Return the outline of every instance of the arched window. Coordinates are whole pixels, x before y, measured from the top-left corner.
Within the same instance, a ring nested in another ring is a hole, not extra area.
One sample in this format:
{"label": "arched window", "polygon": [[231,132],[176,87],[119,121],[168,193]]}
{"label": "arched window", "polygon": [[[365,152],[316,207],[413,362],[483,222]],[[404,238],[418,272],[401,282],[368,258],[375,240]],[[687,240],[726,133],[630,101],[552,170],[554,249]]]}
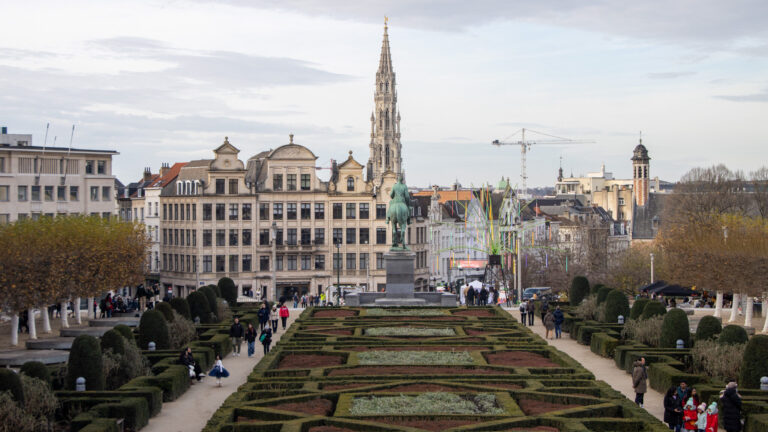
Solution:
{"label": "arched window", "polygon": [[385,89],[388,94],[389,91],[389,85],[388,81],[385,85]]}
{"label": "arched window", "polygon": [[188,180],[186,181],[185,182],[185,195],[191,195],[192,193],[192,182]]}
{"label": "arched window", "polygon": [[385,166],[388,167],[390,166],[390,149],[389,145],[386,145],[385,154]]}
{"label": "arched window", "polygon": [[354,178],[350,176],[350,177],[347,178],[347,191],[354,191],[355,187],[355,183]]}
{"label": "arched window", "polygon": [[177,195],[182,195],[183,193],[183,182],[177,182]]}

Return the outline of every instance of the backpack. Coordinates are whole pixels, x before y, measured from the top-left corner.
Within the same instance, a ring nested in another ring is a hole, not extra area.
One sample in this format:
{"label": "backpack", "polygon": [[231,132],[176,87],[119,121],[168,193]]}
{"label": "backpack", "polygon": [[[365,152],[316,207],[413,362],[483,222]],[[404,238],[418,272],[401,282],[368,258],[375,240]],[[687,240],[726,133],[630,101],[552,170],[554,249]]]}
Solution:
{"label": "backpack", "polygon": [[259,341],[263,343],[265,341],[266,337],[266,333],[264,332],[260,335]]}

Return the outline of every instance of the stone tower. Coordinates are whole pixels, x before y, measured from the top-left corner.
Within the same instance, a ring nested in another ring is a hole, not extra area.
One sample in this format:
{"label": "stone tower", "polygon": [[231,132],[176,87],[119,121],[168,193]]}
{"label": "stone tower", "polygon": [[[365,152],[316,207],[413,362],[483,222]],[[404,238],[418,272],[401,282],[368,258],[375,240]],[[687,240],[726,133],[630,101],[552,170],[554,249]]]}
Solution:
{"label": "stone tower", "polygon": [[377,186],[381,184],[382,175],[387,171],[391,171],[396,174],[402,174],[402,165],[400,135],[400,116],[397,105],[396,80],[392,65],[386,21],[385,22],[383,40],[381,51],[379,68],[376,74],[375,103],[375,109],[371,116],[371,133],[369,166],[368,173]]}
{"label": "stone tower", "polygon": [[636,206],[644,206],[648,200],[649,190],[649,158],[647,149],[642,143],[642,137],[634,150],[632,159],[633,167],[633,191]]}

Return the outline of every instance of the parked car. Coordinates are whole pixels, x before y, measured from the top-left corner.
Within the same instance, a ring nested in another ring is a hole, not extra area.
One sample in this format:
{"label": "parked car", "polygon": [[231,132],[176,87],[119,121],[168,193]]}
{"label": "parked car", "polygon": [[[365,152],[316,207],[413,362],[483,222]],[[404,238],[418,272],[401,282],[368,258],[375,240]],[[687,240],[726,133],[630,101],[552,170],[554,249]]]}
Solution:
{"label": "parked car", "polygon": [[552,292],[550,287],[529,287],[524,290],[522,296],[523,300],[530,300],[534,298],[534,294],[536,297],[538,299],[542,298],[542,296],[546,296],[551,294]]}

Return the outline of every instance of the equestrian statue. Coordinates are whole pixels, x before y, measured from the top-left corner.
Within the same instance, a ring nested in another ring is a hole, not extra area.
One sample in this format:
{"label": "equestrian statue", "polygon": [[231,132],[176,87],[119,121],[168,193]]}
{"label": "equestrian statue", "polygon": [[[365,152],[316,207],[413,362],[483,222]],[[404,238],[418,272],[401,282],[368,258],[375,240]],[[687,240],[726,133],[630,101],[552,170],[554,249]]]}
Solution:
{"label": "equestrian statue", "polygon": [[386,223],[389,224],[391,219],[392,225],[392,246],[391,250],[408,250],[406,243],[406,234],[408,225],[411,223],[410,195],[407,186],[402,183],[402,177],[398,175],[397,180],[392,189],[390,195],[391,200],[388,207],[386,215]]}

